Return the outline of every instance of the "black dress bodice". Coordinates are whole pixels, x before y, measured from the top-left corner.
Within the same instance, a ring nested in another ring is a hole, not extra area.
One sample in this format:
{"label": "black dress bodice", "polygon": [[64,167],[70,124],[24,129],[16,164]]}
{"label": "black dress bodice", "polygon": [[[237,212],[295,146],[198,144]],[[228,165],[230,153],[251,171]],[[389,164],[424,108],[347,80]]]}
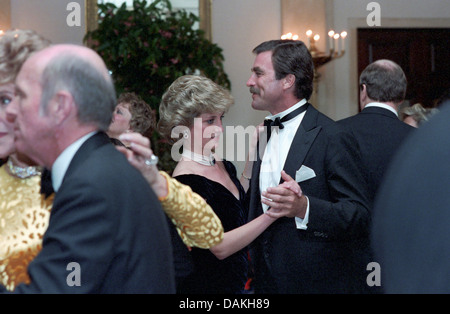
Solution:
{"label": "black dress bodice", "polygon": [[[247,277],[247,269],[248,265],[247,250],[243,249],[220,261],[209,249],[193,248],[189,250],[183,243],[174,228],[172,228],[172,238],[174,253],[174,257],[177,280],[177,293],[196,293],[200,294],[223,293],[233,294],[242,293]],[[246,223],[248,213],[245,204],[245,192],[236,176],[236,169],[229,161],[223,161],[228,174],[237,187],[240,195],[239,200],[223,185],[199,175],[181,175],[174,177],[180,182],[191,187],[193,191],[202,196],[214,211],[221,221],[225,232],[235,229]]]}

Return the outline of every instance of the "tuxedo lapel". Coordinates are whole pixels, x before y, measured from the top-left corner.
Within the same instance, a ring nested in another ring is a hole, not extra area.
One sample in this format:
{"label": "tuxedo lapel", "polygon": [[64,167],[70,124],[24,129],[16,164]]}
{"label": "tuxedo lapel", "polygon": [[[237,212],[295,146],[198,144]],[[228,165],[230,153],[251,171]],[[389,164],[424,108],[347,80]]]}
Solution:
{"label": "tuxedo lapel", "polygon": [[[288,153],[283,170],[290,176],[295,179],[295,174],[302,164],[310,148],[316,137],[319,133],[321,129],[321,126],[317,126],[318,111],[310,105],[304,116],[302,121],[295,135]],[[280,183],[284,180],[280,179]]]}
{"label": "tuxedo lapel", "polygon": [[262,155],[260,153],[260,141],[257,144],[257,153],[256,160],[253,164],[252,171],[252,175],[249,190],[250,194],[249,213],[249,221],[253,220],[253,219],[262,214],[262,208],[260,198],[259,179],[260,175],[260,171],[262,159]]}

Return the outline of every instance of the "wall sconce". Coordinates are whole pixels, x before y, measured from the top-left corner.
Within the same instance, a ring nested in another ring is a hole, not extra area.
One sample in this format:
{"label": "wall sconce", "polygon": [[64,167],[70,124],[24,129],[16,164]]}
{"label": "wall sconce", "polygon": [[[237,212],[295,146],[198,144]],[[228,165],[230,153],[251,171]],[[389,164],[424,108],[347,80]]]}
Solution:
{"label": "wall sconce", "polygon": [[[318,90],[318,84],[320,76],[317,70],[321,67],[329,62],[334,59],[342,57],[345,53],[345,40],[347,36],[347,32],[343,30],[340,34],[331,29],[328,33],[329,40],[328,38],[329,53],[322,52],[317,49],[316,44],[320,39],[320,35],[316,34],[313,37],[313,31],[309,29],[306,33],[307,39],[307,46],[311,54],[313,60],[314,66],[314,85],[313,89],[314,91],[309,101],[315,106],[317,101],[316,99]],[[281,36],[281,39],[285,40],[286,39],[299,40],[299,36],[292,33],[288,33]]]}
{"label": "wall sconce", "polygon": [[[343,30],[340,34],[331,29],[328,33],[329,41],[329,53],[325,53],[318,50],[316,46],[316,42],[320,40],[320,35],[316,34],[313,37],[313,31],[309,29],[306,33],[307,39],[308,40],[307,45],[313,59],[315,70],[315,79],[319,79],[319,74],[317,73],[317,69],[334,59],[342,57],[345,53],[345,40],[347,36],[347,32]],[[281,39],[287,39],[298,40],[299,36],[292,33],[288,33],[281,36]]]}

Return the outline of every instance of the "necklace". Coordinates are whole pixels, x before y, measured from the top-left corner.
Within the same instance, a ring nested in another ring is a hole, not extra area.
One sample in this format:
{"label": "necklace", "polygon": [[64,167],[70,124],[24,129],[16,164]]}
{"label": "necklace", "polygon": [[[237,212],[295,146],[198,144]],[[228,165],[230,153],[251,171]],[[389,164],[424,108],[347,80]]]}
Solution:
{"label": "necklace", "polygon": [[41,175],[42,171],[42,167],[36,166],[21,167],[19,166],[14,165],[10,157],[7,162],[7,164],[10,174],[19,178],[23,179],[38,175]]}
{"label": "necklace", "polygon": [[207,166],[214,166],[216,162],[214,157],[212,153],[211,153],[210,157],[198,154],[197,154],[186,149],[183,149],[183,152],[181,156],[198,163]]}

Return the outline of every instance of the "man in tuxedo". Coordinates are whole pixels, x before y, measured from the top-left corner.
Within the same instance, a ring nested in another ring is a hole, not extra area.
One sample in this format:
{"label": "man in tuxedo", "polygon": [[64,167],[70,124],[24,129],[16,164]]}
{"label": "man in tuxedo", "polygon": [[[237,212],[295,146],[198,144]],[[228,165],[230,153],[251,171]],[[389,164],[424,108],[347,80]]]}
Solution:
{"label": "man in tuxedo", "polygon": [[375,201],[372,236],[376,260],[380,265],[382,285],[386,293],[419,293],[450,294],[450,288],[450,227],[450,195],[449,191],[450,181],[450,100],[441,104],[439,112],[407,138],[393,159],[385,175]]}
{"label": "man in tuxedo", "polygon": [[143,177],[111,143],[105,132],[109,126],[116,103],[114,86],[103,61],[94,51],[85,47],[70,45],[55,45],[34,54],[25,62],[16,80],[16,97],[7,109],[7,119],[15,123],[16,149],[34,157],[36,162],[51,170],[52,185],[56,192],[48,228],[43,238],[43,249],[28,267],[31,283],[19,285],[14,292],[21,293],[174,293],[174,278],[170,238],[166,220],[157,198]]}
{"label": "man in tuxedo", "polygon": [[[270,112],[266,125],[270,135],[261,134],[258,151],[263,155],[254,162],[249,191],[250,195],[249,220],[257,217],[272,208],[273,213],[265,213],[279,218],[250,246],[255,272],[255,293],[355,293],[356,281],[353,268],[355,257],[359,252],[355,245],[361,237],[367,237],[369,220],[368,202],[366,198],[366,186],[359,167],[359,155],[354,153],[356,144],[353,136],[306,102],[312,94],[314,70],[312,58],[303,42],[290,40],[272,40],[261,44],[253,50],[256,56],[252,69],[252,74],[247,84],[252,94],[252,107],[257,110],[265,110]],[[285,186],[297,182],[300,188],[296,191]]]}
{"label": "man in tuxedo", "polygon": [[399,146],[414,128],[398,119],[398,110],[405,97],[407,86],[406,76],[399,65],[389,60],[378,60],[367,66],[360,76],[360,113],[351,117],[338,121],[338,123],[349,128],[357,140],[362,157],[363,169],[368,182],[369,193],[368,198],[373,203],[377,190],[388,165]]}
{"label": "man in tuxedo", "polygon": [[[389,60],[378,60],[366,67],[360,76],[360,113],[351,117],[338,121],[338,123],[349,129],[357,140],[359,150],[362,160],[362,166],[368,186],[368,198],[372,209],[375,197],[385,172],[392,158],[404,140],[414,128],[398,119],[398,109],[405,97],[407,86],[406,76],[399,65]],[[368,250],[360,255],[361,259],[360,264],[355,270],[364,273],[369,262],[375,261],[369,246],[365,245]],[[367,285],[365,280],[360,280],[361,291],[368,293],[381,293],[380,287]],[[370,243],[369,237],[363,241]]]}

